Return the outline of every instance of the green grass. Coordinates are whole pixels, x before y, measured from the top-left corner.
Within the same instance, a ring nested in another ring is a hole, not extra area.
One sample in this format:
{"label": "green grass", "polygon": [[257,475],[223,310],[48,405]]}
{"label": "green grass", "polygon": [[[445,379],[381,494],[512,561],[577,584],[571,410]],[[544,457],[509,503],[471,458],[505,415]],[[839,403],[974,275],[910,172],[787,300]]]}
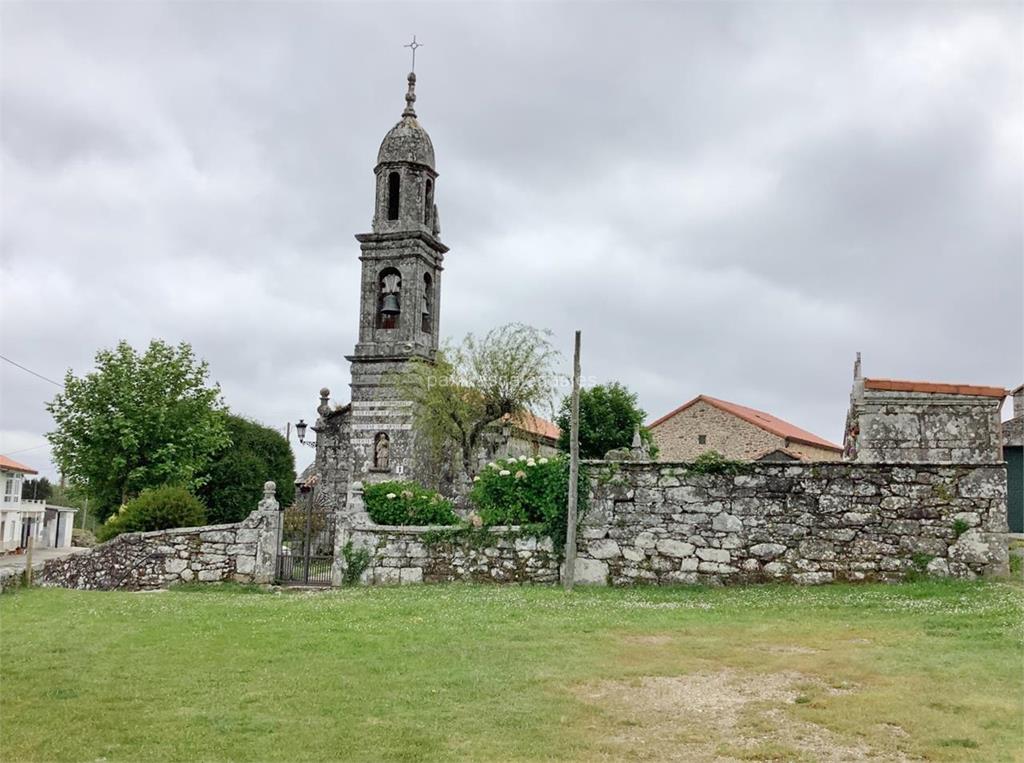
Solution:
{"label": "green grass", "polygon": [[[899,586],[582,589],[569,596],[554,588],[435,586],[273,594],[238,588],[194,588],[152,593],[90,592],[33,589],[0,596],[0,753],[5,761],[282,760],[633,760],[698,759],[717,753],[753,760],[822,758],[822,745],[864,749],[883,760],[901,755],[936,760],[1023,760],[1022,587],[1011,583],[921,582]],[[701,714],[687,682],[703,675],[726,696],[776,682],[780,689],[737,706],[730,726],[719,713]],[[679,693],[653,693],[653,684]]]}

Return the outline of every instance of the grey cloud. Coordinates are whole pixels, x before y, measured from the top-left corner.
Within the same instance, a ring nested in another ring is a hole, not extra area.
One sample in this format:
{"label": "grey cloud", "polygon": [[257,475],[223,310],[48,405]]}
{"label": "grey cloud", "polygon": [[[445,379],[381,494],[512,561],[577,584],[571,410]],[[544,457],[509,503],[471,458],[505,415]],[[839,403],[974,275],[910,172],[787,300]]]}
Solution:
{"label": "grey cloud", "polygon": [[[420,35],[418,111],[438,150],[438,200],[447,255],[441,329],[454,337],[514,319],[550,327],[567,350],[573,328],[583,328],[586,374],[629,383],[653,418],[701,391],[769,410],[830,438],[840,438],[853,351],[864,350],[869,374],[1013,385],[1022,378],[1022,108],[1021,11],[1015,5],[855,4],[385,4],[77,3],[2,6],[0,133],[4,191],[0,281],[3,353],[49,375],[88,369],[93,352],[124,337],[141,347],[152,336],[190,341],[208,361],[232,408],[276,426],[312,415],[317,389],[325,384],[344,400],[356,327],[358,248],[351,236],[370,225],[376,146],[401,113],[408,34]],[[1,369],[0,452],[8,452],[51,426],[42,405],[54,389],[8,366]],[[45,452],[26,452],[24,461],[45,467]]]}

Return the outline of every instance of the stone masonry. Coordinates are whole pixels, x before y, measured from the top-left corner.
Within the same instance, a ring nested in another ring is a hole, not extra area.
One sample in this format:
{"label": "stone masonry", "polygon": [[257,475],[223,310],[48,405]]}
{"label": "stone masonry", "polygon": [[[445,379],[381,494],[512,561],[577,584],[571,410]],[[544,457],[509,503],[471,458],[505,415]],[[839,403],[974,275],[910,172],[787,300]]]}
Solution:
{"label": "stone masonry", "polygon": [[998,463],[1002,461],[1001,406],[1008,391],[1000,387],[864,378],[861,374],[861,363],[859,355],[856,363],[844,445],[845,459],[871,463],[917,462],[924,463]]}
{"label": "stone masonry", "polygon": [[683,464],[620,463],[592,463],[591,508],[581,533],[577,573],[582,580],[597,583],[724,583],[785,580],[806,584],[841,580],[898,580],[915,571],[966,578],[1007,573],[1006,472],[1000,465],[858,465],[829,462],[794,465],[757,463],[738,476],[694,474]]}
{"label": "stone masonry", "polygon": [[209,582],[271,583],[274,577],[280,516],[278,503],[274,498],[275,483],[268,481],[260,507],[240,523],[123,534],[82,554],[48,562],[36,577],[38,585],[85,589],[121,589],[136,590],[165,588],[176,583]]}
{"label": "stone masonry", "polygon": [[465,536],[444,537],[445,530],[434,527],[402,527],[366,525],[353,528],[349,537],[354,548],[364,548],[371,554],[371,564],[361,575],[362,584],[395,584],[449,582],[554,583],[559,580],[559,566],[552,539],[521,534],[518,528],[490,528],[491,539],[481,543],[481,530]]}

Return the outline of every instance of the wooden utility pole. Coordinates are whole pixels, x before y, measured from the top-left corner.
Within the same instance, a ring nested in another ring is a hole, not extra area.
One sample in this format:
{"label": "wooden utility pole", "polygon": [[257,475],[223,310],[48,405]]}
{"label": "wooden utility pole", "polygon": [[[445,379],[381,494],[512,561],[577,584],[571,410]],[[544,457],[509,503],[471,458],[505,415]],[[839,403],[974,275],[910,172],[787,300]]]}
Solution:
{"label": "wooden utility pole", "polygon": [[575,333],[573,379],[570,420],[570,458],[565,556],[565,571],[563,580],[565,591],[571,591],[574,583],[574,571],[576,555],[576,533],[577,525],[579,458],[579,402],[580,380],[580,355],[581,333],[578,329]]}
{"label": "wooden utility pole", "polygon": [[28,520],[32,522],[27,540],[25,574],[24,581],[27,588],[32,586],[33,567],[32,569],[33,561],[34,534],[35,530],[33,520]]}

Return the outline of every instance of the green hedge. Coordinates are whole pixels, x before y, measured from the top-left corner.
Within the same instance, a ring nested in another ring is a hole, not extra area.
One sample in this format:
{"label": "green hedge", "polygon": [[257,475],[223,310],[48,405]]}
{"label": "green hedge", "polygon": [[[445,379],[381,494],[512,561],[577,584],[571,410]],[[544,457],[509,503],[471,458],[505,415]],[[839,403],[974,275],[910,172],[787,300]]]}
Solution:
{"label": "green hedge", "polygon": [[412,482],[391,481],[368,485],[364,489],[364,503],[370,517],[376,524],[393,525],[452,525],[459,521],[452,508],[452,504],[437,493]]}

